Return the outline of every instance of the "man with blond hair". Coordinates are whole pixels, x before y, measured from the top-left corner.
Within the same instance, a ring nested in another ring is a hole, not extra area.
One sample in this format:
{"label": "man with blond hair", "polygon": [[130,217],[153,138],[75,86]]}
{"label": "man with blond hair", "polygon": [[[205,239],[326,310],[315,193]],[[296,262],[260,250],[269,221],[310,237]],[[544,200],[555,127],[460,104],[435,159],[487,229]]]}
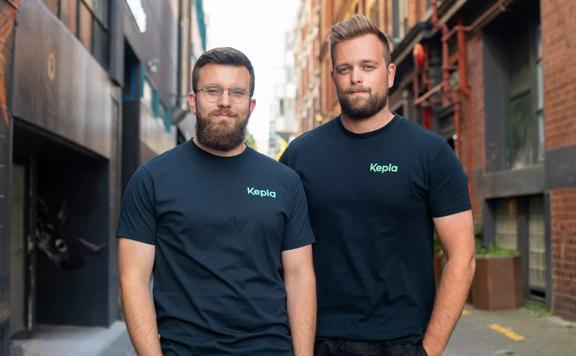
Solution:
{"label": "man with blond hair", "polygon": [[[332,76],[341,109],[340,116],[294,140],[280,159],[300,174],[307,194],[311,224],[317,240],[314,250],[318,295],[318,318],[316,355],[441,355],[463,308],[475,268],[472,220],[466,177],[454,152],[443,138],[390,111],[388,104],[388,89],[393,86],[396,66],[392,63],[387,37],[365,16],[356,15],[330,28],[329,38],[332,61]],[[433,267],[433,232],[435,228],[446,256],[446,263],[437,292],[435,286]]]}

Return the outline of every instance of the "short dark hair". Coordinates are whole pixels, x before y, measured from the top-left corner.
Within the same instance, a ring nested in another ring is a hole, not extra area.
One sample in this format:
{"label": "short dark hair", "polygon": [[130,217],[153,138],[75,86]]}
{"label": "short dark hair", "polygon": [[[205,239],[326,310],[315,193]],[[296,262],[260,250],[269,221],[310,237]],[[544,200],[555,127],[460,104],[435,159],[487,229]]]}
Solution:
{"label": "short dark hair", "polygon": [[386,65],[391,64],[391,56],[390,45],[387,37],[367,16],[356,14],[347,19],[332,26],[329,31],[329,44],[333,65],[334,67],[335,46],[340,42],[366,34],[374,34],[379,39],[383,46],[384,52],[384,56]]}
{"label": "short dark hair", "polygon": [[196,92],[200,69],[204,66],[210,64],[216,64],[238,66],[244,67],[249,71],[250,77],[250,94],[253,95],[255,86],[255,78],[253,66],[245,54],[238,50],[230,47],[218,47],[205,52],[198,58],[194,66],[192,74],[192,88],[194,92]]}

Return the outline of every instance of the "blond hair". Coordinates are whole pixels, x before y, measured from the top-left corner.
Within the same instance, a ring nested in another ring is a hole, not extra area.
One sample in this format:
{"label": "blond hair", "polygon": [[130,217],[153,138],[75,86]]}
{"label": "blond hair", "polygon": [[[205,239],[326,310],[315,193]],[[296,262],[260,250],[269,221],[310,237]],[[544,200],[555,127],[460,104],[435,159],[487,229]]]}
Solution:
{"label": "blond hair", "polygon": [[331,54],[332,62],[334,65],[335,49],[336,45],[340,42],[366,34],[373,34],[379,39],[383,46],[384,57],[387,65],[391,63],[391,53],[388,38],[367,16],[356,14],[346,20],[335,24],[330,28],[328,36],[330,52]]}

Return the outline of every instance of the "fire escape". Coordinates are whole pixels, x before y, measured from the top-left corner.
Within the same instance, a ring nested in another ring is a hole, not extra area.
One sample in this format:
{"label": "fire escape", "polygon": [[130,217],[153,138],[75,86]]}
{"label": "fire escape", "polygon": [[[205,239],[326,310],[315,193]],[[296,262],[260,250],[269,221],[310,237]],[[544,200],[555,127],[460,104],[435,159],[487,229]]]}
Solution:
{"label": "fire escape", "polygon": [[[454,129],[453,137],[456,154],[462,159],[463,142],[466,144],[466,160],[468,175],[470,196],[473,200],[473,153],[474,149],[472,141],[473,109],[473,100],[468,78],[468,66],[466,42],[467,33],[476,31],[491,19],[505,10],[511,0],[498,0],[478,17],[468,26],[464,25],[464,20],[461,15],[457,20],[456,25],[450,28],[446,22],[440,19],[438,10],[439,0],[432,0],[431,5],[432,16],[431,21],[433,28],[440,32],[442,81],[435,85],[430,75],[429,57],[430,57],[429,45],[418,43],[414,46],[413,52],[415,67],[413,75],[413,90],[415,98],[414,103],[415,107],[421,111],[424,127],[432,130],[432,117],[435,108],[452,109],[452,121]],[[464,110],[466,114],[467,139],[462,140],[462,114]],[[456,54],[452,61],[450,57],[450,44],[455,44]],[[454,83],[451,78],[457,73],[458,83]]]}

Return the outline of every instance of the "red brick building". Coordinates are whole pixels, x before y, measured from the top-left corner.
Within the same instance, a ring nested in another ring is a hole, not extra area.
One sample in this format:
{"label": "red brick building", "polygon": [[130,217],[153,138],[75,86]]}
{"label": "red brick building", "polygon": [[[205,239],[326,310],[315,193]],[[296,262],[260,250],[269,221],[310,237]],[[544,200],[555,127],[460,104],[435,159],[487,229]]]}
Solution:
{"label": "red brick building", "polygon": [[327,42],[327,31],[331,25],[355,13],[363,13],[375,21],[389,36],[393,45],[392,58],[397,67],[396,83],[390,92],[391,111],[401,114],[442,135],[453,145],[469,177],[475,222],[482,227],[485,242],[518,250],[522,254],[525,297],[543,300],[557,315],[576,321],[576,70],[576,47],[573,34],[576,29],[576,0],[442,0],[359,0],[349,1],[327,0],[304,0],[301,12],[310,11],[313,20],[298,29],[311,50],[303,51],[295,45],[296,65],[307,70],[297,78],[300,88],[296,98],[313,104],[297,113],[296,117],[306,123],[299,126],[305,131],[330,119],[339,112],[329,73],[331,66]]}

